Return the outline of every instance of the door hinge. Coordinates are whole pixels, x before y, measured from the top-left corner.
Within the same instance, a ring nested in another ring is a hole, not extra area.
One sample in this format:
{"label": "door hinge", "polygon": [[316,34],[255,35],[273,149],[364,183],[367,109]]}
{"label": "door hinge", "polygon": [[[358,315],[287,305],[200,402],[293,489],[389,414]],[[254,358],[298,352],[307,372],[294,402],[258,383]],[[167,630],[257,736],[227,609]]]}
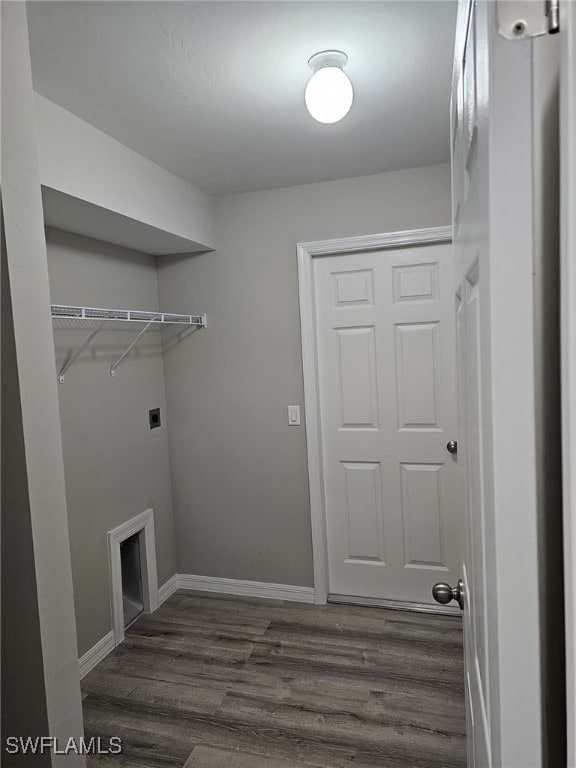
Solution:
{"label": "door hinge", "polygon": [[559,30],[559,0],[497,0],[498,33],[503,37],[512,40],[519,40],[547,34],[556,34]]}

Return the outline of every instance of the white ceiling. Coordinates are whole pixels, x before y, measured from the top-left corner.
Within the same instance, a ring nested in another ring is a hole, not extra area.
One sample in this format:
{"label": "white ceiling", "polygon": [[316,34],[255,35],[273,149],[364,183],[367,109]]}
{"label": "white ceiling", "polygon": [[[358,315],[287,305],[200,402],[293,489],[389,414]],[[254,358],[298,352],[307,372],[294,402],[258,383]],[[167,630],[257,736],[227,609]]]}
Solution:
{"label": "white ceiling", "polygon": [[[445,162],[449,159],[449,94],[456,12],[456,0],[384,0],[369,2],[227,1],[77,2],[27,2],[34,83],[38,92],[165,168],[212,194],[279,187],[362,175]],[[306,63],[311,54],[327,48],[339,48],[349,55],[348,73],[355,87],[355,104],[343,122],[331,126],[317,123],[305,111],[303,92],[311,72]]]}

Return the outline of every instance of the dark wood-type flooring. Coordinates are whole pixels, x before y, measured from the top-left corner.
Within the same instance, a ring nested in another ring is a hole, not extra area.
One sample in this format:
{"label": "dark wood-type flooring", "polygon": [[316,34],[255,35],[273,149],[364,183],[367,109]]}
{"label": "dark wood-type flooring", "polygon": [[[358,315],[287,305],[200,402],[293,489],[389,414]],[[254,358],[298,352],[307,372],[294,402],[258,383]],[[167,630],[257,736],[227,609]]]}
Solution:
{"label": "dark wood-type flooring", "polygon": [[122,737],[123,756],[89,757],[89,766],[133,768],[350,768],[464,768],[465,762],[462,630],[460,618],[400,611],[338,605],[321,606],[178,591],[152,615],[143,615],[128,629],[125,641],[82,681],[86,736]]}

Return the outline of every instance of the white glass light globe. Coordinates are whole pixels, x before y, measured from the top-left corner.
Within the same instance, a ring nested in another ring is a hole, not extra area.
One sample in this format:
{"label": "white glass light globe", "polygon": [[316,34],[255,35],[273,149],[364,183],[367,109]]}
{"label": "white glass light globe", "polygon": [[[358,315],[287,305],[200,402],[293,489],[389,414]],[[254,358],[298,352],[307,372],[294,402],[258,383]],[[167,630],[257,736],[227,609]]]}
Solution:
{"label": "white glass light globe", "polygon": [[305,92],[305,101],[307,109],[313,118],[322,123],[334,123],[340,121],[349,111],[353,102],[353,90],[352,83],[340,67],[334,66],[326,66],[318,69],[311,78],[307,85]]}

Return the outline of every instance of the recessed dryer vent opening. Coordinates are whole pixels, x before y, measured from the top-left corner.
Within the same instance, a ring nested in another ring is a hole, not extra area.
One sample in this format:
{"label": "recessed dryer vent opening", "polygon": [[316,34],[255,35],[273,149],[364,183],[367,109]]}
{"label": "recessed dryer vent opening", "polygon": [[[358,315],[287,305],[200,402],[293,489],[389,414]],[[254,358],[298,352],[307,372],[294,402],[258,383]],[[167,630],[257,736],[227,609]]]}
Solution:
{"label": "recessed dryer vent opening", "polygon": [[140,533],[136,533],[120,543],[120,550],[123,604],[124,628],[128,627],[144,610],[140,550]]}
{"label": "recessed dryer vent opening", "polygon": [[158,606],[158,589],[153,510],[149,509],[108,532],[108,541],[110,564],[112,623],[115,646],[124,640],[124,631],[140,614],[154,611]]}

